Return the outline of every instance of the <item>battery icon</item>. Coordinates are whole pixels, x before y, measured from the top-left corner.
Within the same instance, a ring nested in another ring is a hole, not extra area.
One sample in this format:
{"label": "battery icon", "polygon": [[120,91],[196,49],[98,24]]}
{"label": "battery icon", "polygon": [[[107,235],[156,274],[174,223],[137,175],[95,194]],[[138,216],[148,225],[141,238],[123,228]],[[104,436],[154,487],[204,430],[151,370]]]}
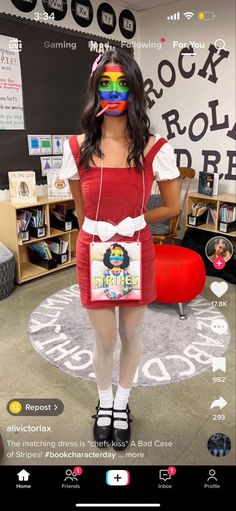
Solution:
{"label": "battery icon", "polygon": [[201,20],[207,21],[212,20],[216,17],[215,13],[211,11],[205,11],[203,12],[199,12],[198,15],[198,19]]}

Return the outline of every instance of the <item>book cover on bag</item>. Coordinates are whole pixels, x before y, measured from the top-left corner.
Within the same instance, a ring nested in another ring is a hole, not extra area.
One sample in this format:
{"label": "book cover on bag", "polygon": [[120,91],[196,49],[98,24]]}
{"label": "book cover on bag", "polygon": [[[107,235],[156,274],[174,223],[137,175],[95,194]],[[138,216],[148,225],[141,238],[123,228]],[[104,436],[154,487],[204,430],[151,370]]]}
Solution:
{"label": "book cover on bag", "polygon": [[218,194],[219,177],[219,174],[207,172],[200,171],[199,174],[198,189],[198,193],[210,196],[213,196]]}
{"label": "book cover on bag", "polygon": [[142,300],[141,271],[141,242],[94,242],[90,242],[90,289],[92,301],[133,300]]}
{"label": "book cover on bag", "polygon": [[11,202],[32,202],[37,201],[35,171],[10,171],[8,173],[9,185],[9,189]]}

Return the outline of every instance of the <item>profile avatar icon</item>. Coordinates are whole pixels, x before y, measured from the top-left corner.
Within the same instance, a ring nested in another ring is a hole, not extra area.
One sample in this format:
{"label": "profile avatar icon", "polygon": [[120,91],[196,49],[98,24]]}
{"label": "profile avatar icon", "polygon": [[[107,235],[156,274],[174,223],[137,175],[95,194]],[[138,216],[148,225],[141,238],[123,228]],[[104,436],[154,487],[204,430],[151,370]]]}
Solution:
{"label": "profile avatar icon", "polygon": [[209,453],[216,457],[222,457],[226,455],[231,449],[231,442],[230,438],[226,435],[222,433],[215,433],[209,437],[207,445]]}
{"label": "profile avatar icon", "polygon": [[233,253],[233,248],[232,244],[227,238],[223,237],[214,237],[210,239],[206,245],[205,252],[208,259],[214,263],[214,261],[218,259],[222,259],[225,263],[226,262],[232,257]]}

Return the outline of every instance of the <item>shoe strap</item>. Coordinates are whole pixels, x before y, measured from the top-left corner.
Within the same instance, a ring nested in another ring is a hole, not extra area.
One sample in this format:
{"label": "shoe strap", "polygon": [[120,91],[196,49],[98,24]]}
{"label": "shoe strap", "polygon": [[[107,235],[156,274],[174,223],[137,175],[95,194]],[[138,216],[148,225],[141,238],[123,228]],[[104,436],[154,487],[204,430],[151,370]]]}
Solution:
{"label": "shoe strap", "polygon": [[112,420],[112,416],[107,414],[103,414],[99,415],[100,414],[96,414],[92,416],[92,418],[99,419],[99,418],[103,418],[105,417],[110,419],[111,420]]}
{"label": "shoe strap", "polygon": [[113,423],[116,421],[124,421],[128,423],[128,424],[134,421],[127,415],[127,418],[119,417],[113,417]]}
{"label": "shoe strap", "polygon": [[113,412],[118,413],[124,413],[128,414],[130,413],[130,409],[128,408],[126,409],[113,409]]}
{"label": "shoe strap", "polygon": [[97,409],[95,410],[99,410],[112,411],[113,409],[113,407],[108,408],[102,407],[100,407],[99,403],[95,408]]}
{"label": "shoe strap", "polygon": [[[131,411],[127,405],[127,408],[125,410],[121,410],[113,409],[113,421],[124,421],[129,423],[134,421],[130,418],[130,416],[129,415]],[[119,417],[116,417],[114,415],[114,413],[126,413],[127,417],[125,418],[117,416]]]}

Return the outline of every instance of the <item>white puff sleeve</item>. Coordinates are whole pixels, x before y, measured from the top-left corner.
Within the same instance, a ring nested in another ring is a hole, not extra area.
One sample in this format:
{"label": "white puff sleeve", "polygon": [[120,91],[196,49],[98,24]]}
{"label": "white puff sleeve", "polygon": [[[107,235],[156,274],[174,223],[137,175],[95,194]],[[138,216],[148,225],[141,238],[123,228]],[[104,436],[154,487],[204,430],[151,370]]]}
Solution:
{"label": "white puff sleeve", "polygon": [[68,179],[75,180],[80,179],[77,166],[76,165],[69,143],[69,139],[68,139],[64,142],[63,147],[63,152],[62,165],[60,169],[60,173],[59,175],[61,179]]}
{"label": "white puff sleeve", "polygon": [[[174,151],[172,147],[169,143],[165,143],[154,157],[152,165],[153,169],[153,173],[156,181],[160,181],[169,180],[177,178],[181,175],[176,165],[176,161]],[[160,135],[156,135],[156,142],[160,137],[161,139]]]}

